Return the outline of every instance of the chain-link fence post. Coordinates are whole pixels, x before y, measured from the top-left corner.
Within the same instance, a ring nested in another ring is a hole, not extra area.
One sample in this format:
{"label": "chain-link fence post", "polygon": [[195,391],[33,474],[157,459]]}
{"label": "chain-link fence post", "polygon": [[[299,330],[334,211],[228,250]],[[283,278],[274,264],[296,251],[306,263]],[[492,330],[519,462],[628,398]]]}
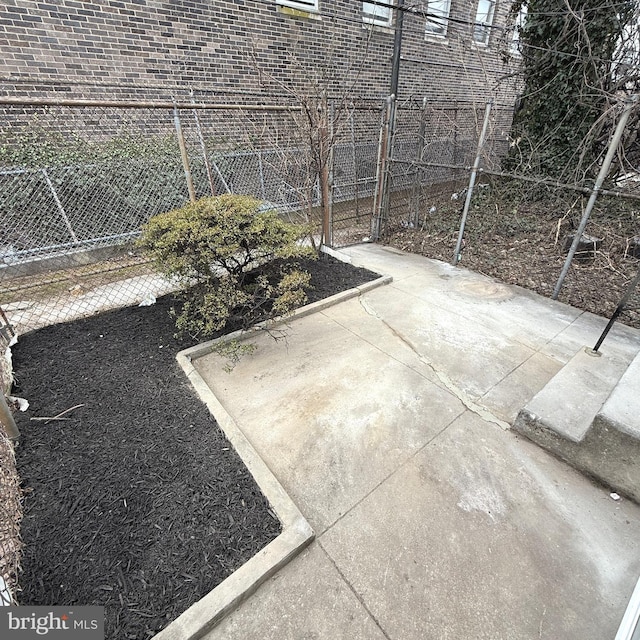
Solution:
{"label": "chain-link fence post", "polygon": [[423,159],[425,145],[426,125],[426,114],[427,98],[424,96],[420,115],[420,119],[418,135],[418,144],[416,152],[416,166],[412,188],[412,195],[410,203],[410,210],[408,223],[410,227],[417,227],[419,222],[420,208],[420,199],[423,176],[423,170],[421,166]]}
{"label": "chain-link fence post", "polygon": [[391,95],[386,98],[383,113],[380,133],[376,174],[376,182],[374,195],[371,240],[375,241],[379,240],[382,233],[385,216],[388,212],[389,196],[389,161],[395,105],[395,96]]}
{"label": "chain-link fence post", "polygon": [[617,151],[628,120],[631,113],[638,101],[638,95],[633,95],[626,103],[617,125],[616,129],[610,143],[604,160],[601,166],[589,199],[585,209],[580,223],[574,237],[562,270],[553,292],[552,299],[557,299],[563,283],[579,245],[591,213],[598,197],[599,192],[608,174],[613,159]]}
{"label": "chain-link fence post", "polygon": [[358,161],[356,145],[355,130],[355,109],[352,108],[349,119],[350,125],[350,140],[352,156],[354,183],[354,198],[356,219],[360,219],[359,198],[359,180]]}
{"label": "chain-link fence post", "polygon": [[[211,195],[215,197],[216,193],[215,184],[213,178],[211,166],[204,137],[202,131],[197,109],[193,108],[193,112],[198,138],[202,153],[205,168],[211,191]],[[191,102],[195,104],[193,89],[190,93]]]}
{"label": "chain-link fence post", "polygon": [[43,168],[41,172],[53,197],[54,201],[64,223],[73,241],[78,243],[78,239],[75,233],[72,225],[53,184],[49,176],[47,171]]}
{"label": "chain-link fence post", "polygon": [[452,262],[453,266],[457,265],[461,258],[461,252],[466,222],[472,198],[483,149],[488,129],[492,105],[492,101],[488,101],[486,104],[483,125],[478,143],[476,155],[471,173],[460,225],[459,233]]}
{"label": "chain-link fence post", "polygon": [[322,100],[319,127],[319,178],[320,196],[322,215],[322,240],[321,244],[328,246],[332,245],[331,237],[332,233],[331,210],[331,182],[330,169],[331,151],[333,143],[330,130],[330,119],[329,106],[325,95]]}
{"label": "chain-link fence post", "polygon": [[178,110],[177,106],[174,101],[173,111],[174,115],[174,124],[179,145],[182,162],[187,183],[190,201],[195,203],[196,199],[196,195],[189,163],[187,151]]}

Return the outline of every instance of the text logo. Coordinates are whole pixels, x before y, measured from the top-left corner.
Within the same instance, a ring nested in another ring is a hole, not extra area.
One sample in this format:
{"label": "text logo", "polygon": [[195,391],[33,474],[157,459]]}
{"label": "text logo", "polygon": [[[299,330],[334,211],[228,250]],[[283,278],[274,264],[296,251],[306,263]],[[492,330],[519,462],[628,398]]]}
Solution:
{"label": "text logo", "polygon": [[49,640],[104,640],[104,608],[95,606],[68,607],[38,607],[21,606],[0,608],[0,637],[9,640],[22,640],[42,638]]}

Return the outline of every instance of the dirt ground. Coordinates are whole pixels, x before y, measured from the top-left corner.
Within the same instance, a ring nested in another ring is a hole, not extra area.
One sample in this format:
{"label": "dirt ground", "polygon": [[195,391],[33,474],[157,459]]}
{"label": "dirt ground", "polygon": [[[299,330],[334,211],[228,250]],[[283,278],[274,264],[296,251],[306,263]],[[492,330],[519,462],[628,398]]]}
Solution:
{"label": "dirt ground", "polygon": [[[566,243],[578,225],[586,199],[575,194],[515,194],[483,184],[474,198],[469,212],[460,263],[462,267],[494,277],[504,282],[521,286],[546,296],[551,296],[566,257]],[[624,201],[601,197],[584,233],[602,240],[598,247],[576,255],[559,295],[559,300],[601,316],[610,317],[640,267],[640,209],[640,201]],[[427,191],[421,195],[418,221],[410,221],[411,195],[404,193],[395,195],[392,201],[390,221],[384,242],[397,248],[448,262],[452,261],[456,246],[465,192],[445,191]],[[628,306],[619,319],[623,323],[640,328],[640,290],[636,290]]]}
{"label": "dirt ground", "polygon": [[[17,417],[22,436],[15,456],[25,492],[22,531],[24,550],[18,602],[24,605],[104,605],[106,616],[106,637],[115,640],[149,638],[194,603],[278,535],[280,527],[251,477],[208,412],[196,396],[175,361],[175,353],[191,344],[176,340],[169,311],[172,301],[164,297],[150,307],[131,307],[41,329],[24,336],[13,348],[15,381],[14,394],[29,399],[30,409]],[[377,277],[371,273],[326,257],[303,265],[312,274],[311,302]],[[61,420],[48,421],[33,418],[52,417],[72,408]]]}

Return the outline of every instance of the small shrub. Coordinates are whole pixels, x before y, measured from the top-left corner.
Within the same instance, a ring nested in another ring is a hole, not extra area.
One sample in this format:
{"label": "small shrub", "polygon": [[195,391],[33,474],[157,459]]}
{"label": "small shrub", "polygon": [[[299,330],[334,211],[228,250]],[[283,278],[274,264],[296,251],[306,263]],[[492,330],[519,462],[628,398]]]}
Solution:
{"label": "small shrub", "polygon": [[[306,228],[285,222],[274,211],[262,210],[260,201],[248,196],[222,195],[206,198],[172,211],[153,216],[144,227],[139,243],[153,259],[159,271],[180,283],[184,305],[177,315],[176,324],[179,334],[187,333],[194,337],[209,337],[226,327],[245,329],[259,321],[285,315],[306,301],[305,287],[309,285],[310,274],[299,270],[292,264],[296,258],[315,256],[312,249],[301,245],[299,241],[307,232]],[[273,269],[274,261],[279,259],[279,268]]]}

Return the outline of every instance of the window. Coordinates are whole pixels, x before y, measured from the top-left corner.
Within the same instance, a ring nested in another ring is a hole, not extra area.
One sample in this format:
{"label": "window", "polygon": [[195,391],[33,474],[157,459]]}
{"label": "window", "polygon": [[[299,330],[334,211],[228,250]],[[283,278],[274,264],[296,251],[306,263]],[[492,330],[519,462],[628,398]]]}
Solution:
{"label": "window", "polygon": [[490,30],[493,19],[495,7],[495,0],[479,0],[473,28],[473,39],[477,44],[487,45],[489,41]]}
{"label": "window", "polygon": [[305,11],[318,11],[318,0],[276,0],[276,4],[277,4],[294,9]]}
{"label": "window", "polygon": [[448,25],[448,20],[450,9],[450,0],[429,0],[426,8],[427,15],[425,31],[427,36],[444,37],[446,36]]}
{"label": "window", "polygon": [[517,16],[515,21],[510,50],[513,55],[522,55],[520,36],[521,30],[524,25],[526,19],[527,11],[527,6],[522,6]]}
{"label": "window", "polygon": [[[391,7],[380,6],[370,2],[363,2],[363,21],[367,23],[383,26],[391,26],[392,16],[392,11]],[[389,4],[391,4],[390,0],[389,0]]]}

